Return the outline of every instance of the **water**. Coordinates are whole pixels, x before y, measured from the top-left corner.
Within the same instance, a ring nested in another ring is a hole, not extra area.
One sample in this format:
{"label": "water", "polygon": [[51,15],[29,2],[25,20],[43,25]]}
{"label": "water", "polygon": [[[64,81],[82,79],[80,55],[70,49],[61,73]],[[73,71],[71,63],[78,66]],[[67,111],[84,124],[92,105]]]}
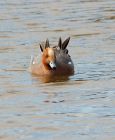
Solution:
{"label": "water", "polygon": [[[40,0],[19,0],[1,0],[0,3],[0,140],[61,140],[65,139],[70,140],[77,140],[75,139],[84,140],[115,140],[115,100],[114,102],[115,94],[115,4],[114,0],[70,0],[64,1],[48,0],[44,1]],[[25,70],[29,67],[30,56],[40,54],[39,44],[47,38],[49,38],[51,44],[57,44],[58,40],[60,36],[64,39],[70,36],[71,40],[68,48],[75,66],[75,75],[51,80],[43,77],[37,77],[32,75]]]}

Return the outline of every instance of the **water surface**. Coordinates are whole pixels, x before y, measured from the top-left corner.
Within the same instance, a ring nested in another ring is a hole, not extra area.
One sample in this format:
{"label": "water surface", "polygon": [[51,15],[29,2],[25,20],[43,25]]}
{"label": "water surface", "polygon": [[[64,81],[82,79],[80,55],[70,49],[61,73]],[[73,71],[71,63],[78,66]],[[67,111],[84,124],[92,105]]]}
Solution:
{"label": "water surface", "polygon": [[[43,0],[10,0],[6,1],[2,0],[0,2],[0,140],[35,140],[33,139],[42,140],[77,140],[75,139],[84,140],[115,140],[115,58],[115,4],[114,0],[69,0],[65,1],[47,0],[41,1]],[[68,48],[75,66],[75,75],[68,77],[57,78],[51,80],[41,77],[34,76],[26,71],[29,65],[30,57],[32,55],[39,55],[39,59],[41,54],[39,47],[39,43],[43,41],[47,38],[49,38],[51,44],[57,44],[58,40],[60,36],[64,39],[70,36],[71,40]]]}

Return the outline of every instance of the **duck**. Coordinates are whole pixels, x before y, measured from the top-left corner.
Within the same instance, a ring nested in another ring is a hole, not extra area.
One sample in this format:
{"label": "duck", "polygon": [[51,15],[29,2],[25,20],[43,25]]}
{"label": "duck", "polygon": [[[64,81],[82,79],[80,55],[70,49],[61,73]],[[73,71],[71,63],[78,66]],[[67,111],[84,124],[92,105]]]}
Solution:
{"label": "duck", "polygon": [[70,37],[69,37],[62,42],[62,41],[61,37],[60,37],[57,45],[52,47],[50,46],[49,41],[47,38],[45,44],[40,44],[40,49],[42,53],[41,58],[40,64],[38,61],[38,57],[36,57],[32,58],[29,68],[29,72],[35,75],[41,75],[39,76],[47,75],[51,76],[68,75],[73,75],[74,73],[74,65],[70,55],[69,54],[67,47],[70,40]]}

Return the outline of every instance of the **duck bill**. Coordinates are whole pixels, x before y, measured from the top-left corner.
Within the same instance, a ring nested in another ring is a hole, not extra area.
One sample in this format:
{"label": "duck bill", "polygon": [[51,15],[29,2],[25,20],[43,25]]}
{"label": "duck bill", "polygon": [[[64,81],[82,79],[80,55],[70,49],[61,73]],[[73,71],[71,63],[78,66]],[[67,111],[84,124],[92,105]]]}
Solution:
{"label": "duck bill", "polygon": [[49,65],[51,68],[51,69],[56,70],[56,66],[55,62],[50,62]]}

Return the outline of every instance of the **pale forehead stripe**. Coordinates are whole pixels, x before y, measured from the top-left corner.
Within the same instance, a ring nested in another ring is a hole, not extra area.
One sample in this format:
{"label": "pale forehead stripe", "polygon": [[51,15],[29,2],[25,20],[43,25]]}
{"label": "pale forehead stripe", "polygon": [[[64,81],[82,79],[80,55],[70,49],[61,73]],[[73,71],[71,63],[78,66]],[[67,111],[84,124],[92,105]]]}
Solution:
{"label": "pale forehead stripe", "polygon": [[48,48],[48,54],[49,56],[53,56],[54,54],[54,50],[50,48],[49,50]]}

